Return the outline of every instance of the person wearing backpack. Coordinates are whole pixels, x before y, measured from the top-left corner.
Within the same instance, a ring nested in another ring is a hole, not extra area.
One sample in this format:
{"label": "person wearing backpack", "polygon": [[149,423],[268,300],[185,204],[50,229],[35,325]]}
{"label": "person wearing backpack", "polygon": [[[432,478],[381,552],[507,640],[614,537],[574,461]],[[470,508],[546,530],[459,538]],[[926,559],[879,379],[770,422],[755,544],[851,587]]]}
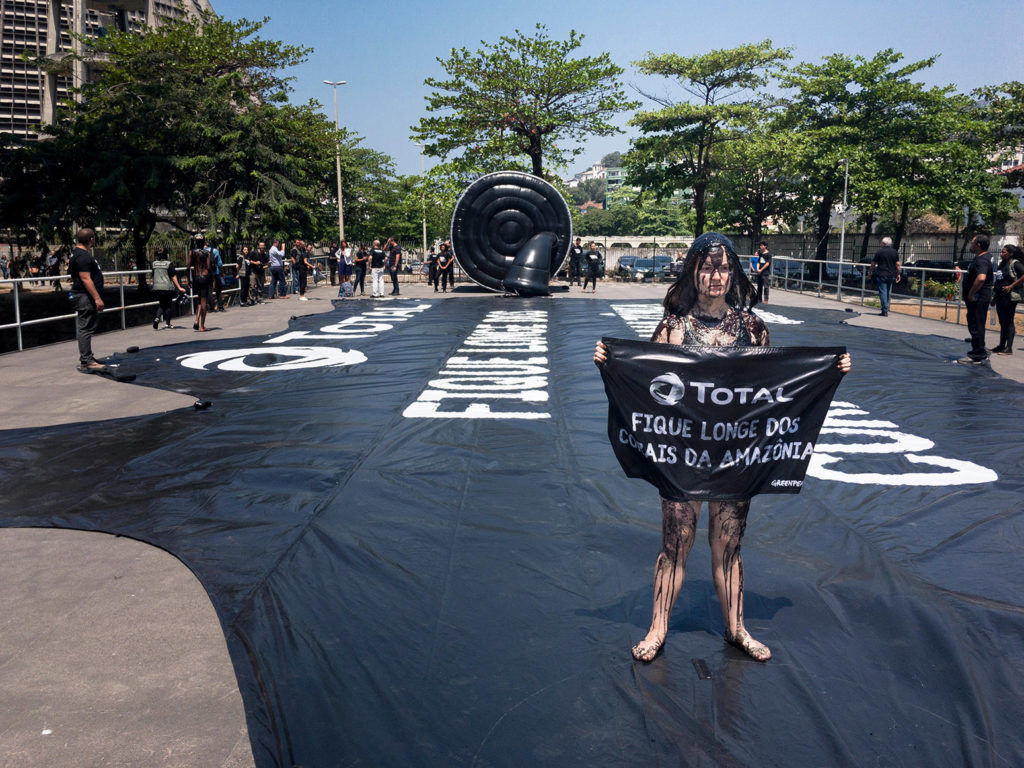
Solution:
{"label": "person wearing backpack", "polygon": [[166,246],[161,246],[155,252],[152,264],[153,274],[153,287],[159,302],[157,314],[153,322],[153,329],[158,330],[162,318],[167,328],[172,328],[171,320],[173,300],[185,292],[178,279],[176,270],[170,259],[168,250]]}
{"label": "person wearing backpack", "polygon": [[1000,343],[990,351],[1004,356],[1012,354],[1012,346],[1015,335],[1015,317],[1017,305],[1024,300],[1024,251],[1016,245],[1008,244],[1003,246],[1000,255],[1000,261],[994,272],[994,296],[996,311],[1000,326]]}

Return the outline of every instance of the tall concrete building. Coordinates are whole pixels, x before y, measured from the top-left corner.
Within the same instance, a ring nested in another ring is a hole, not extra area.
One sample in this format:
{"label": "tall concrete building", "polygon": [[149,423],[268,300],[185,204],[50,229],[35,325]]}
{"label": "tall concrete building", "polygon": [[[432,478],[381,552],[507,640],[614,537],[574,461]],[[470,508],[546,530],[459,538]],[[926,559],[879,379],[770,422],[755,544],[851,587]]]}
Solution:
{"label": "tall concrete building", "polygon": [[146,26],[156,26],[166,20],[212,9],[209,0],[185,0],[180,4],[175,0],[74,0],[68,3],[57,0],[0,0],[0,132],[27,138],[35,137],[38,126],[52,122],[55,104],[69,97],[71,84],[85,81],[89,76],[88,67],[80,63],[67,73],[49,74],[25,59],[46,56],[57,60],[75,48],[70,32],[76,30],[85,35],[99,35],[109,28],[139,29]]}

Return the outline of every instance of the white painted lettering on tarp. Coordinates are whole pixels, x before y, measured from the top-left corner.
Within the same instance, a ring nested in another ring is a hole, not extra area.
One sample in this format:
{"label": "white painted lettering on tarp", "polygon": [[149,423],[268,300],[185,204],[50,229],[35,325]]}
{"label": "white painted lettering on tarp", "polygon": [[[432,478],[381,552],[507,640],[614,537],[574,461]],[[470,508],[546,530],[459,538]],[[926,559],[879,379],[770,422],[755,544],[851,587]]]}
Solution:
{"label": "white painted lettering on tarp", "polygon": [[349,366],[363,362],[367,359],[360,351],[317,347],[257,347],[244,349],[207,351],[182,356],[178,358],[184,367],[206,371],[211,364],[220,370],[240,372],[273,370],[278,371],[315,368]]}
{"label": "white painted lettering on tarp", "polygon": [[[338,367],[356,365],[367,360],[366,355],[357,350],[347,350],[329,346],[309,345],[310,340],[342,342],[357,339],[372,338],[395,327],[396,323],[404,322],[432,307],[432,303],[421,303],[408,306],[397,306],[372,310],[320,328],[319,332],[293,331],[265,340],[263,347],[240,349],[206,351],[177,357],[183,366],[199,370],[211,370],[210,366],[217,370],[237,372],[266,371],[286,371],[304,369]],[[298,346],[282,346],[294,342],[307,342]]]}
{"label": "white painted lettering on tarp", "polygon": [[[899,431],[895,423],[883,420],[851,418],[871,415],[852,403],[836,401],[832,403],[807,471],[808,475],[819,479],[865,485],[912,486],[942,486],[989,483],[999,479],[993,470],[966,460],[927,455],[923,453],[934,448],[934,443],[928,439]],[[891,454],[896,468],[903,459],[910,464],[928,467],[932,471],[898,471],[887,473],[857,471],[856,454],[876,455]],[[820,437],[828,434],[843,436],[862,436],[870,439],[864,442],[826,442]]]}
{"label": "white painted lettering on tarp", "polygon": [[547,409],[549,376],[547,333],[548,319],[547,311],[492,311],[473,331],[415,401],[402,414],[408,418],[514,419],[537,420],[551,418]]}
{"label": "white painted lettering on tarp", "polygon": [[318,333],[303,331],[294,331],[265,340],[264,344],[279,344],[293,342],[304,342],[310,340],[346,340],[372,338],[382,333],[393,329],[397,323],[405,322],[433,306],[429,303],[420,303],[410,306],[378,309],[347,318],[339,322],[322,327]]}
{"label": "white painted lettering on tarp", "polygon": [[[647,339],[651,338],[664,315],[665,310],[661,303],[631,303],[629,304],[612,304],[611,308],[640,338]],[[753,311],[767,324],[786,325],[802,324],[802,321],[791,319],[776,312],[769,312],[758,308]]]}

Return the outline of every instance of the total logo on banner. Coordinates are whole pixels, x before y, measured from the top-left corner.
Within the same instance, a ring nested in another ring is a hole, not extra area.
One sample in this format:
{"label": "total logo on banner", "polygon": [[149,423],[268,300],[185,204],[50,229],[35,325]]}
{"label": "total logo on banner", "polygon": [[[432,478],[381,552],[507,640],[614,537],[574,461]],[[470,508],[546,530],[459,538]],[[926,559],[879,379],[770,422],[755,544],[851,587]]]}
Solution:
{"label": "total logo on banner", "polygon": [[[204,351],[181,356],[177,358],[184,367],[200,370],[214,369],[234,372],[279,371],[350,366],[364,362],[368,359],[361,351],[307,344],[311,340],[344,341],[372,338],[395,327],[397,323],[405,322],[433,306],[429,303],[421,303],[406,307],[391,307],[373,310],[320,328],[318,332],[294,331],[264,341],[263,346],[237,349]],[[308,342],[298,346],[284,346],[294,342]]]}

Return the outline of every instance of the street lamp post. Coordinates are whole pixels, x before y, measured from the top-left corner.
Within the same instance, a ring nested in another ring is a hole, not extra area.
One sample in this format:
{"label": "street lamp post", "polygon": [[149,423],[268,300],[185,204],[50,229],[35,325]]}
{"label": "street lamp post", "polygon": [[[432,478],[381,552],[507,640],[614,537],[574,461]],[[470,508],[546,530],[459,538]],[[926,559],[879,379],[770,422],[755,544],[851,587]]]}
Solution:
{"label": "street lamp post", "polygon": [[426,222],[425,199],[425,162],[423,148],[423,144],[417,144],[420,150],[421,162],[421,182],[424,186],[421,189],[422,221],[423,256],[424,262],[427,254],[427,231]]}
{"label": "street lamp post", "polygon": [[337,187],[338,222],[339,230],[339,243],[345,240],[344,227],[341,172],[340,157],[340,145],[338,99],[338,86],[345,85],[347,81],[343,80],[339,81],[331,81],[323,80],[324,83],[333,87],[334,97],[336,141],[336,165]]}
{"label": "street lamp post", "polygon": [[849,168],[849,159],[840,159],[845,165],[843,199],[842,203],[841,220],[841,235],[839,259],[839,266],[837,282],[837,300],[842,301],[842,283],[843,275],[842,270],[843,264],[845,237],[845,227],[847,212],[847,199]]}

